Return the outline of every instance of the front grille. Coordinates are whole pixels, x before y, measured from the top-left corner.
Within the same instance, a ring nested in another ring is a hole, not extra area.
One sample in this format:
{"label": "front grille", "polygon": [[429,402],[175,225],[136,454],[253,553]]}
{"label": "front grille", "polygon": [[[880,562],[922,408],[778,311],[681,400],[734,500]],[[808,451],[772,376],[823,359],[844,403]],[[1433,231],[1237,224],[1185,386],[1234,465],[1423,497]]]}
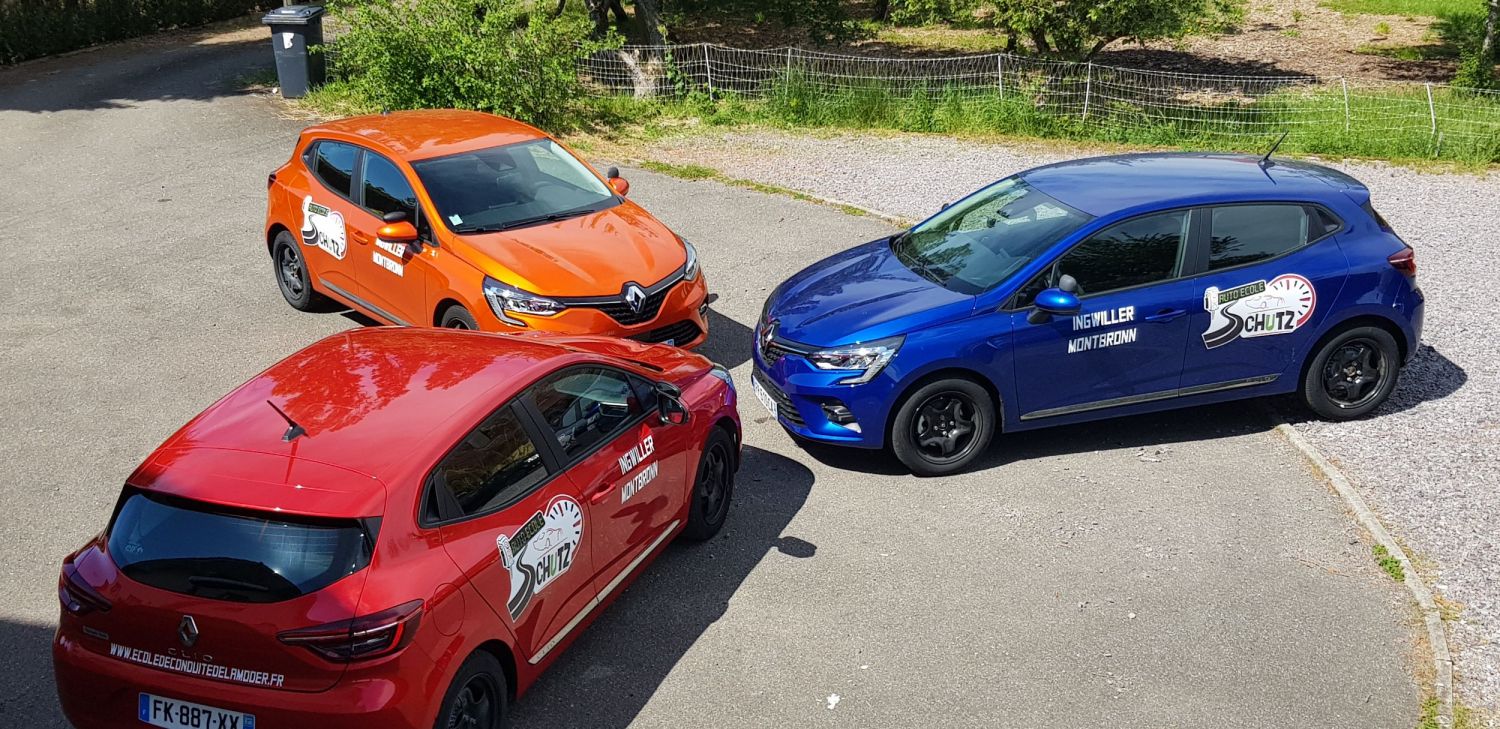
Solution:
{"label": "front grille", "polygon": [[763,345],[761,349],[761,354],[767,365],[773,365],[780,361],[781,358],[796,351],[773,339],[769,344]]}
{"label": "front grille", "polygon": [[795,426],[806,427],[805,419],[800,415],[789,396],[774,384],[757,369],[753,375],[763,388],[777,404],[777,412],[779,416]]}
{"label": "front grille", "polygon": [[640,324],[654,319],[658,314],[664,301],[680,280],[680,275],[674,275],[652,289],[646,289],[647,294],[639,311],[632,309],[622,295],[609,297],[560,297],[558,301],[570,307],[596,309],[606,314],[622,325],[630,326]]}
{"label": "front grille", "polygon": [[641,334],[630,336],[633,340],[650,343],[660,343],[672,340],[674,344],[679,345],[687,344],[697,338],[702,331],[693,321],[685,320],[666,326],[657,328]]}

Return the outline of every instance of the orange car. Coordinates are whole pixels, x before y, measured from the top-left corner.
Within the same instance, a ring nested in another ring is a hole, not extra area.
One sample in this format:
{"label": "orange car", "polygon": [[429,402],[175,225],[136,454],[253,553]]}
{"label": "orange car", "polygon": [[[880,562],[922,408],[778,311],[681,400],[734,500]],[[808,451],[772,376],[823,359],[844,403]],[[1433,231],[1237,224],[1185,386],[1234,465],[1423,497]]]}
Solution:
{"label": "orange car", "polygon": [[449,110],[401,112],[339,120],[303,130],[290,160],[270,176],[265,236],[282,294],[294,308],[310,311],[331,298],[385,323],[506,331],[544,330],[620,336],[693,348],[706,338],[707,290],[694,247],[625,197],[630,185],[613,168],[603,177],[549,135],[519,122],[483,113]]}

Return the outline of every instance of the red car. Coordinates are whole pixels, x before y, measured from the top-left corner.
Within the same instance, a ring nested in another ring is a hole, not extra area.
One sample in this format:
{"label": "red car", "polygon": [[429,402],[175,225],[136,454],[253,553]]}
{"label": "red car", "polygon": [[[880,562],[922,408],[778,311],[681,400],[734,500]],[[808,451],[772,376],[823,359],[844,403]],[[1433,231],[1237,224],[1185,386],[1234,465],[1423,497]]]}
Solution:
{"label": "red car", "polygon": [[727,371],[678,348],[602,338],[377,328],[334,334],[269,368],[196,417],[159,447],[128,479],[107,529],[63,562],[58,594],[63,607],[52,653],[64,713],[80,729],[133,726],[203,729],[500,727],[512,703],[674,536],[703,541],[725,522],[741,451],[736,393]]}

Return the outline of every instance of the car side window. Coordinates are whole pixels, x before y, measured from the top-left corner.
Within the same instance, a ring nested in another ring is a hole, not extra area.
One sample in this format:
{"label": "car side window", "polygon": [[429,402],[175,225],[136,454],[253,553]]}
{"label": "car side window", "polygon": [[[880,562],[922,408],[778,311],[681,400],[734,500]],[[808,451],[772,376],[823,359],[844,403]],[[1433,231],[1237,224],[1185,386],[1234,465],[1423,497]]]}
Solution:
{"label": "car side window", "polygon": [[540,382],[532,389],[532,397],[544,421],[556,437],[558,445],[567,458],[577,457],[612,438],[628,423],[644,413],[643,405],[631,383],[629,376],[618,371],[597,367],[579,367],[552,374]]}
{"label": "car side window", "polygon": [[1079,296],[1090,295],[1167,280],[1176,276],[1183,245],[1188,236],[1190,216],[1188,209],[1138,217],[1110,227],[1092,236],[1065,253],[1054,268],[1057,277],[1070,274],[1077,282]]}
{"label": "car side window", "polygon": [[336,142],[320,141],[315,146],[312,162],[313,172],[318,179],[331,190],[345,197],[352,197],[352,182],[358,151],[355,146]]}
{"label": "car side window", "polygon": [[393,212],[405,212],[407,221],[415,225],[419,224],[417,196],[410,182],[395,164],[381,156],[366,152],[362,178],[363,206],[380,216]]}
{"label": "car side window", "polygon": [[1246,264],[1274,257],[1303,246],[1341,227],[1316,209],[1293,204],[1253,204],[1214,207],[1210,216],[1210,244],[1208,271],[1217,270]]}
{"label": "car side window", "polygon": [[484,512],[522,496],[547,477],[547,470],[540,452],[521,423],[513,406],[507,406],[497,411],[471,432],[438,464],[433,473],[434,487],[448,490],[463,516]]}

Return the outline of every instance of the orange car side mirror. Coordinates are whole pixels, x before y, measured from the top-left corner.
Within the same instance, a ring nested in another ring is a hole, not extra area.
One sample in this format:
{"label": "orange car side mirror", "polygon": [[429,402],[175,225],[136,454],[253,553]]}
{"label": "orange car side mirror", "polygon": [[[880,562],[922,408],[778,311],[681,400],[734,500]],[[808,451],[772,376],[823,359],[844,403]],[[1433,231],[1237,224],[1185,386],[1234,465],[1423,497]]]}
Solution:
{"label": "orange car side mirror", "polygon": [[392,242],[409,242],[414,241],[419,237],[416,229],[412,224],[403,220],[382,226],[377,233],[378,238]]}
{"label": "orange car side mirror", "polygon": [[606,177],[611,188],[618,194],[622,196],[627,196],[630,188],[630,183],[620,176],[618,168],[614,167],[609,167]]}

